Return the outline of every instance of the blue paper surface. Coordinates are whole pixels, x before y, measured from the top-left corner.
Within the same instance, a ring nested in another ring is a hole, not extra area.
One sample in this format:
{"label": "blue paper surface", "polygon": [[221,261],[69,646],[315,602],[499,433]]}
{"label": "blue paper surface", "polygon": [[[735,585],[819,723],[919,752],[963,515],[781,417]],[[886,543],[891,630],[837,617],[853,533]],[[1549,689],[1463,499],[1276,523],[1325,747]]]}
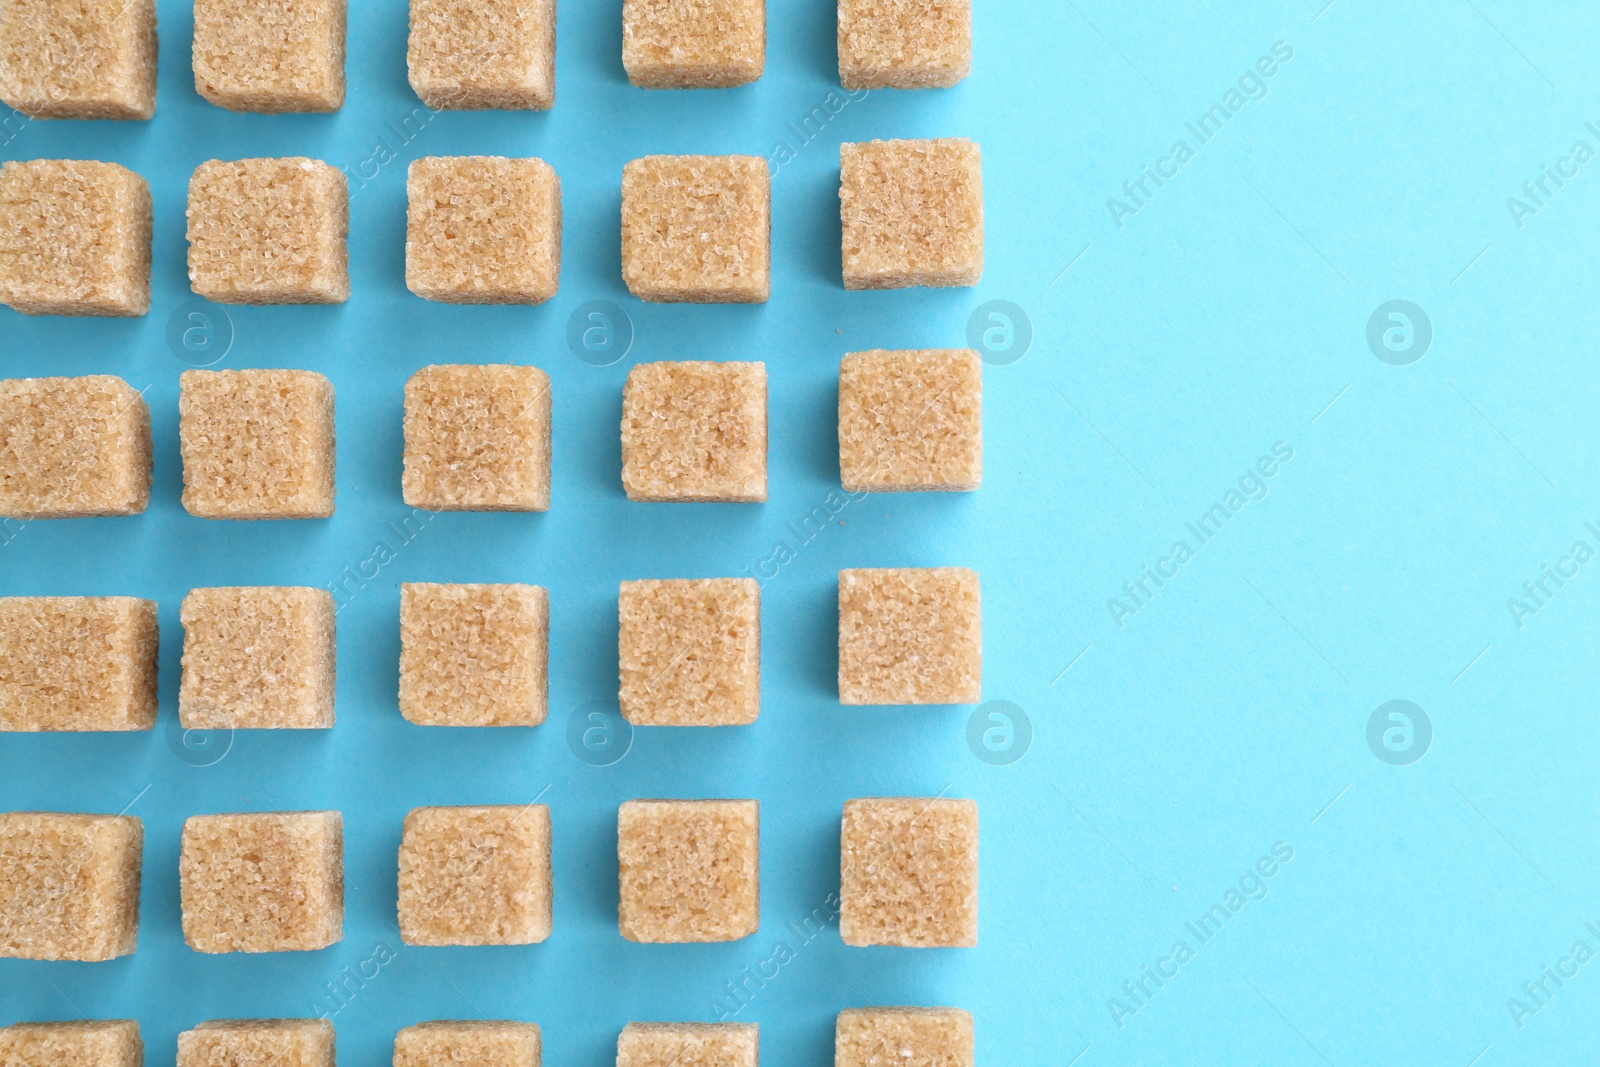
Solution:
{"label": "blue paper surface", "polygon": [[[1600,616],[1600,537],[1593,235],[1600,224],[1595,10],[1508,0],[1152,5],[1026,0],[977,3],[973,75],[951,91],[842,93],[830,3],[771,0],[766,76],[737,91],[637,91],[625,83],[616,0],[560,6],[557,103],[551,113],[426,113],[405,83],[405,4],[378,0],[350,10],[347,105],[334,116],[241,116],[205,104],[192,90],[188,5],[161,0],[160,106],[152,123],[6,121],[0,159],[93,158],[122,162],[150,180],[155,208],[153,309],[137,321],[29,319],[0,308],[0,375],[117,373],[150,399],[156,447],[152,505],[137,518],[3,524],[0,594],[137,594],[161,604],[161,723],[149,734],[0,736],[0,810],[124,811],[145,820],[139,952],[103,965],[0,960],[0,1020],[137,1017],[151,1064],[171,1063],[177,1033],[209,1018],[331,1015],[343,1065],[387,1064],[395,1030],[426,1018],[517,1018],[540,1023],[549,1064],[608,1064],[629,1020],[759,1021],[769,1067],[830,1064],[835,1013],[867,1004],[951,1004],[975,1013],[979,1064],[1580,1064],[1600,1057],[1600,799],[1593,632]],[[568,732],[616,697],[616,583],[627,578],[750,575],[763,580],[763,712],[749,729],[636,731],[623,758],[603,767]],[[187,291],[183,213],[187,176],[204,159],[278,155],[321,157],[351,174],[351,301],[333,308],[215,308]],[[180,508],[177,376],[213,359],[216,366],[315,368],[337,387],[339,510],[328,522],[215,523]],[[223,583],[340,587],[338,725],[331,732],[244,732],[198,748],[175,728],[183,594]],[[347,880],[345,940],[319,953],[207,956],[186,949],[179,926],[176,855],[183,818],[203,812],[333,808],[345,813]],[[566,228],[560,295],[539,308],[457,308],[416,299],[403,286],[405,163],[428,154],[539,155],[562,177]],[[619,172],[632,157],[681,152],[761,154],[775,159],[772,301],[756,307],[645,306],[620,284]],[[968,950],[859,949],[795,931],[837,891],[839,810],[850,796],[942,794],[978,800],[982,839],[980,947]],[[419,366],[452,362],[529,362],[554,379],[554,504],[545,515],[413,514],[400,499],[402,385]],[[408,949],[393,928],[400,821],[415,805],[526,803],[538,796],[554,816],[555,920],[547,943],[517,948]],[[533,731],[412,727],[396,711],[399,582],[534,582],[551,590],[551,718]],[[839,272],[838,143],[967,135],[983,145],[988,258],[977,289],[845,293]],[[835,440],[837,363],[847,350],[959,346],[985,342],[985,482],[979,493],[841,497]],[[758,358],[770,371],[770,501],[762,506],[629,504],[619,486],[620,388],[635,361]],[[616,930],[616,805],[650,797],[758,797],[762,801],[762,930],[732,945],[636,946]],[[835,572],[843,566],[969,565],[984,581],[985,699],[985,708],[846,709],[836,702]],[[632,340],[614,364],[577,346],[597,301]]]}

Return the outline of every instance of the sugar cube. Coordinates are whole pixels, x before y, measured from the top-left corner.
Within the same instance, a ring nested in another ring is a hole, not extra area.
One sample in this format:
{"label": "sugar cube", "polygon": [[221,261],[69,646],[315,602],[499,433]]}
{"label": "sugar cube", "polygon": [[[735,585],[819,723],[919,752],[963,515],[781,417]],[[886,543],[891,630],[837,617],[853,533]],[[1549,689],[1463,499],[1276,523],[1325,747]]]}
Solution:
{"label": "sugar cube", "polygon": [[545,941],[551,932],[552,915],[550,812],[547,805],[518,805],[416,808],[406,816],[399,856],[399,922],[402,940],[409,945],[523,945]]}
{"label": "sugar cube", "polygon": [[721,303],[765,303],[770,295],[770,175],[766,159],[753,156],[679,156],[656,155],[633,160],[624,167],[622,185],[622,274],[629,291],[644,301],[658,302]]}
{"label": "sugar cube", "polygon": [[435,1021],[421,1023],[403,1029],[396,1035],[392,1067],[541,1067],[541,1034],[537,1024],[508,1021]]}
{"label": "sugar cube", "polygon": [[0,957],[46,960],[103,961],[135,953],[137,942],[143,827],[140,819],[128,816],[26,812],[0,812]]}
{"label": "sugar cube", "polygon": [[841,210],[844,284],[847,290],[890,289],[918,286],[977,286],[983,270],[983,207],[980,147],[966,139],[931,140],[884,140],[841,144]]}
{"label": "sugar cube", "polygon": [[320,949],[341,940],[344,908],[342,816],[337,810],[227,814],[189,817],[183,826],[180,855],[180,886],[182,926],[187,945],[203,953],[305,951]]}
{"label": "sugar cube", "polygon": [[852,91],[888,88],[910,89],[954,86],[970,72],[972,45],[971,0],[838,0],[838,51],[841,86]]}
{"label": "sugar cube", "polygon": [[193,67],[196,92],[215,105],[235,111],[270,113],[331,112],[341,108],[345,93],[346,0],[297,0],[292,4],[275,0],[194,0]]}
{"label": "sugar cube", "polygon": [[207,161],[195,169],[189,184],[187,206],[188,267],[192,290],[204,298],[223,304],[336,304],[348,300],[348,191],[344,174],[326,163],[302,157]]}
{"label": "sugar cube", "polygon": [[720,88],[744,85],[759,79],[764,69],[766,26],[765,0],[623,0],[623,64],[632,85],[644,88]]}
{"label": "sugar cube", "polygon": [[117,164],[78,160],[34,160],[0,162],[0,303],[28,315],[135,317],[145,315],[149,308],[152,211],[148,185],[141,176]]}
{"label": "sugar cube", "polygon": [[835,1067],[882,1067],[892,1063],[897,1067],[974,1067],[974,1033],[972,1015],[964,1010],[952,1008],[875,1007],[863,1009],[850,1009],[839,1013],[836,1025]]}
{"label": "sugar cube", "polygon": [[404,500],[409,506],[434,511],[546,511],[550,504],[551,397],[549,376],[537,367],[506,365],[433,365],[419,370],[406,382],[404,406],[404,454],[402,484]]}
{"label": "sugar cube", "polygon": [[851,492],[896,491],[970,491],[978,489],[982,474],[981,357],[970,349],[871,351],[848,354],[841,363],[839,385],[838,434],[843,488]]}
{"label": "sugar cube", "polygon": [[0,1063],[8,1067],[142,1067],[144,1050],[138,1024],[135,1020],[22,1023],[0,1028]]}
{"label": "sugar cube", "polygon": [[182,602],[180,617],[184,632],[179,708],[180,724],[186,729],[297,729],[332,728],[335,720],[335,602],[327,590],[299,587],[215,587],[192,589]]}
{"label": "sugar cube", "polygon": [[758,1067],[759,1030],[757,1024],[721,1023],[628,1023],[618,1038],[616,1067]]}
{"label": "sugar cube", "polygon": [[907,947],[969,947],[977,944],[978,871],[978,813],[975,801],[943,798],[865,798],[846,801],[842,820],[841,847],[840,935],[845,944],[855,946],[884,945]]}
{"label": "sugar cube", "polygon": [[628,373],[623,392],[622,451],[624,487],[629,500],[663,502],[701,501],[762,502],[767,499],[767,382],[764,362],[683,361],[636,364]]}
{"label": "sugar cube", "polygon": [[0,597],[0,732],[115,731],[149,730],[157,715],[157,660],[159,636],[155,602],[129,597]]}
{"label": "sugar cube", "polygon": [[399,705],[404,718],[413,723],[430,726],[537,726],[545,720],[547,709],[548,640],[548,597],[546,589],[530,585],[403,583],[401,587],[401,652]]}
{"label": "sugar cube", "polygon": [[335,491],[334,388],[325,376],[311,371],[249,369],[236,371],[187,370],[180,376],[179,429],[183,469],[183,506],[193,516],[220,519],[266,519],[325,518],[333,514]]}
{"label": "sugar cube", "polygon": [[511,159],[490,156],[425,157],[409,164],[407,184],[406,286],[425,299],[458,304],[539,304],[557,293],[560,272],[562,223],[560,181],[552,168],[539,158]]}
{"label": "sugar cube", "polygon": [[149,409],[141,394],[119,378],[103,374],[78,377],[0,379],[0,514],[21,519],[130,515],[144,512],[148,503],[151,474],[151,442]]}
{"label": "sugar cube", "polygon": [[335,1031],[331,1022],[323,1018],[307,1019],[278,1019],[216,1020],[199,1023],[194,1029],[178,1034],[177,1067],[335,1067]]}
{"label": "sugar cube", "polygon": [[0,101],[33,118],[149,120],[155,110],[157,42],[155,0],[84,0],[68,4],[53,0],[5,0],[0,5]]}
{"label": "sugar cube", "polygon": [[554,105],[556,0],[411,0],[407,58],[410,86],[431,110],[458,109],[548,110]]}
{"label": "sugar cube", "polygon": [[757,800],[633,800],[619,808],[618,835],[620,901],[619,923],[622,936],[630,941],[652,943],[718,942],[737,940],[756,932],[759,926],[759,806]]}
{"label": "sugar cube", "polygon": [[838,679],[841,704],[946,704],[977,703],[980,699],[982,653],[979,578],[967,568],[933,568],[846,569],[838,574],[839,626]]}
{"label": "sugar cube", "polygon": [[760,591],[755,579],[622,581],[619,596],[620,711],[633,726],[709,726],[749,724],[758,716],[760,688]]}

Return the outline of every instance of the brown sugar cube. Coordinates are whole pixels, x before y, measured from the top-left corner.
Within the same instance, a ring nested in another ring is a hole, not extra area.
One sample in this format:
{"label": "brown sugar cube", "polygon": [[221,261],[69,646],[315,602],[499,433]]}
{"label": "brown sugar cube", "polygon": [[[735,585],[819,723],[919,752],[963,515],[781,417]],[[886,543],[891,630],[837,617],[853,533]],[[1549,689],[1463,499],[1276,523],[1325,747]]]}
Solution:
{"label": "brown sugar cube", "polygon": [[143,1067],[143,1045],[137,1021],[131,1020],[68,1022],[22,1023],[0,1028],[0,1063],[8,1067]]}
{"label": "brown sugar cube", "polygon": [[722,942],[753,935],[759,927],[759,806],[756,800],[632,800],[620,806],[618,818],[618,842],[620,895],[619,922],[621,935],[629,941],[651,943]]}
{"label": "brown sugar cube", "polygon": [[618,1038],[617,1067],[758,1067],[758,1048],[759,1030],[757,1024],[715,1023],[628,1023]]}
{"label": "brown sugar cube", "polygon": [[143,827],[138,817],[28,812],[0,813],[0,957],[46,960],[104,961],[134,953],[137,943]]}
{"label": "brown sugar cube", "polygon": [[431,110],[549,110],[555,99],[556,0],[411,0],[407,61],[410,86]]}
{"label": "brown sugar cube", "polygon": [[217,303],[259,305],[343,303],[349,296],[347,239],[348,225],[348,191],[344,174],[326,163],[302,157],[226,161],[212,160],[197,166],[189,182],[187,206],[188,271],[193,292]]}
{"label": "brown sugar cube", "polygon": [[878,1007],[846,1010],[839,1014],[836,1025],[835,1067],[880,1067],[891,1064],[901,1067],[974,1067],[974,1030],[971,1013],[953,1008]]}
{"label": "brown sugar cube", "polygon": [[151,729],[156,720],[158,628],[155,602],[131,597],[50,597],[0,597],[0,732],[130,731]]}
{"label": "brown sugar cube", "polygon": [[979,578],[967,568],[933,568],[852,569],[839,571],[839,688],[841,704],[959,704],[979,702],[982,658]]}
{"label": "brown sugar cube", "polygon": [[411,162],[407,179],[406,285],[413,293],[426,299],[457,304],[539,304],[557,293],[560,272],[562,221],[560,181],[551,167],[542,160],[470,155],[466,157],[427,157]]}
{"label": "brown sugar cube", "polygon": [[972,47],[971,0],[838,0],[838,45],[840,84],[847,90],[890,88],[910,89],[954,86],[970,72]]}
{"label": "brown sugar cube", "polygon": [[656,156],[634,160],[624,166],[622,186],[622,275],[629,291],[642,300],[655,302],[722,303],[765,303],[770,295],[770,173],[765,158],[750,156]]}
{"label": "brown sugar cube", "polygon": [[897,491],[974,491],[980,486],[982,470],[981,357],[970,349],[908,351],[872,351],[848,354],[840,364],[838,432],[843,487],[850,492]]}
{"label": "brown sugar cube", "polygon": [[980,149],[967,139],[873,141],[841,144],[841,209],[844,286],[848,290],[891,289],[918,286],[946,287],[978,285],[983,269],[983,206]]}
{"label": "brown sugar cube", "polygon": [[623,64],[632,85],[643,88],[724,88],[747,84],[760,78],[764,68],[766,27],[765,0],[623,0]]}
{"label": "brown sugar cube", "polygon": [[326,518],[334,513],[335,486],[334,389],[326,377],[311,371],[250,369],[237,371],[186,370],[180,377],[179,425],[184,487],[181,503],[192,516],[217,519],[287,519]]}
{"label": "brown sugar cube", "polygon": [[401,587],[401,649],[399,703],[402,714],[411,723],[428,726],[537,726],[545,720],[547,712],[548,642],[548,597],[546,589],[530,585],[403,583]]}
{"label": "brown sugar cube", "polygon": [[177,1067],[335,1067],[335,1033],[333,1025],[326,1018],[308,1019],[215,1020],[200,1023],[194,1029],[178,1034]]}
{"label": "brown sugar cube", "polygon": [[341,940],[344,907],[342,814],[336,811],[308,811],[229,814],[190,817],[183,826],[180,856],[180,890],[183,932],[188,947],[203,953],[305,951],[323,948]]}
{"label": "brown sugar cube", "polygon": [[147,508],[151,478],[151,439],[149,409],[141,394],[119,378],[107,375],[0,380],[0,515],[23,519],[131,515],[141,513]]}
{"label": "brown sugar cube", "polygon": [[978,809],[972,800],[935,798],[866,798],[846,801],[842,820],[840,934],[845,944],[855,946],[884,945],[907,947],[971,947],[977,944],[978,870]]}
{"label": "brown sugar cube", "polygon": [[412,945],[524,945],[545,941],[552,925],[551,826],[548,805],[521,805],[415,808],[406,816],[399,854],[399,924],[403,942]]}
{"label": "brown sugar cube", "polygon": [[432,511],[547,511],[550,505],[551,399],[549,375],[536,367],[505,365],[434,365],[419,370],[406,382],[404,408],[403,498],[408,505]]}
{"label": "brown sugar cube", "polygon": [[760,590],[755,579],[622,581],[619,598],[620,711],[635,726],[718,726],[751,724],[758,716],[760,688]]}
{"label": "brown sugar cube", "polygon": [[155,111],[157,42],[155,0],[83,0],[71,4],[54,0],[3,0],[0,4],[0,101],[33,118],[149,120]]}
{"label": "brown sugar cube", "polygon": [[140,317],[149,309],[152,211],[148,186],[141,176],[116,164],[75,160],[35,160],[0,163],[0,303],[29,315]]}
{"label": "brown sugar cube", "polygon": [[327,590],[299,587],[218,587],[191,590],[181,604],[180,619],[184,632],[179,708],[180,725],[186,729],[328,729],[334,725],[335,649],[335,602]]}
{"label": "brown sugar cube", "polygon": [[260,113],[331,112],[342,107],[345,91],[346,0],[298,0],[294,4],[275,0],[194,0],[193,65],[196,92],[211,103],[229,110]]}
{"label": "brown sugar cube", "polygon": [[505,1021],[436,1021],[422,1023],[402,1029],[396,1035],[392,1067],[456,1067],[469,1064],[473,1067],[541,1067],[541,1033],[536,1024]]}
{"label": "brown sugar cube", "polygon": [[624,488],[629,500],[661,502],[713,501],[759,503],[767,500],[767,382],[764,362],[683,361],[637,364],[628,372],[623,393],[622,450]]}

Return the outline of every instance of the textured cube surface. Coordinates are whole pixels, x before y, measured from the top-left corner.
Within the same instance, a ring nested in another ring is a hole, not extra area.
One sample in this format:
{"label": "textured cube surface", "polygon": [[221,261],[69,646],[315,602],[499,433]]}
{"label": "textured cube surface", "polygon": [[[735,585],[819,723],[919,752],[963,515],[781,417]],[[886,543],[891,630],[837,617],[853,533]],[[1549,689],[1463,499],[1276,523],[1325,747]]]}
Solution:
{"label": "textured cube surface", "polygon": [[[143,828],[139,818],[124,816],[19,812],[0,813],[0,956],[41,960],[102,961],[134,953],[137,942]],[[0,1055],[0,1064],[10,1064]]]}
{"label": "textured cube surface", "polygon": [[83,731],[124,731],[149,729],[156,722],[158,630],[155,602],[129,597],[51,597],[0,597],[0,732]]}
{"label": "textured cube surface", "polygon": [[548,110],[554,103],[556,0],[411,0],[407,63],[411,87],[430,109],[517,109]]}
{"label": "textured cube surface", "polygon": [[541,1067],[541,1033],[536,1024],[504,1021],[436,1021],[423,1023],[402,1029],[396,1036],[392,1067]]}
{"label": "textured cube surface", "polygon": [[635,800],[622,804],[617,815],[620,895],[619,919],[622,937],[635,942],[663,943],[732,941],[753,934],[759,928],[759,806],[756,800]]}
{"label": "textured cube surface", "polygon": [[970,71],[972,45],[971,0],[838,0],[838,38],[839,72],[844,89],[949,87],[963,79]]}
{"label": "textured cube surface", "polygon": [[964,1010],[949,1008],[879,1008],[843,1010],[837,1018],[835,1067],[974,1067],[974,1033],[972,1016]]}
{"label": "textured cube surface", "polygon": [[0,1063],[7,1067],[143,1067],[143,1046],[137,1021],[131,1020],[69,1022],[21,1023],[0,1029]]}
{"label": "textured cube surface", "polygon": [[76,160],[34,160],[0,163],[0,303],[29,315],[100,316],[127,317],[145,315],[150,304],[151,198],[145,179],[118,164]]}
{"label": "textured cube surface", "polygon": [[21,112],[39,118],[147,120],[155,110],[157,42],[155,0],[80,0],[71,4],[54,0],[0,0],[0,100]]}
{"label": "textured cube surface", "polygon": [[619,602],[620,712],[634,725],[675,726],[743,725],[755,721],[759,711],[760,675],[760,590],[755,579],[727,579],[622,581]]}
{"label": "textured cube surface", "polygon": [[642,300],[660,302],[723,303],[764,303],[770,294],[770,175],[766,159],[752,156],[654,156],[633,160],[624,167],[622,185],[622,273],[628,289]]}
{"label": "textured cube surface", "polygon": [[329,728],[334,725],[335,651],[335,602],[326,590],[301,587],[217,587],[190,590],[179,612],[184,634],[179,708],[180,724],[186,729],[296,729]]}
{"label": "textured cube surface", "polygon": [[431,511],[546,511],[550,505],[551,399],[549,375],[536,367],[505,365],[437,365],[422,368],[408,380],[405,391],[403,493],[406,504]]}
{"label": "textured cube surface", "polygon": [[349,295],[347,242],[348,192],[344,174],[326,163],[302,157],[211,161],[199,165],[190,179],[187,205],[188,271],[194,293],[224,304],[329,304],[345,302]]}
{"label": "textured cube surface", "polygon": [[107,374],[71,378],[57,377],[0,380],[0,515],[23,519],[127,515],[144,512],[148,503],[151,473],[151,442],[149,408],[141,395],[121,379]]}
{"label": "textured cube surface", "polygon": [[873,141],[841,144],[841,208],[844,285],[848,290],[889,289],[916,286],[975,286],[982,277],[984,253],[983,205],[980,149],[967,139]]}
{"label": "textured cube surface", "polygon": [[884,945],[907,947],[969,947],[977,944],[978,874],[978,809],[972,800],[935,798],[866,798],[846,801],[842,820],[841,851],[840,931],[843,942],[851,946]]}
{"label": "textured cube surface", "polygon": [[405,821],[399,856],[399,925],[404,942],[413,945],[521,945],[541,942],[549,936],[552,918],[551,827],[548,805],[533,804],[465,807],[427,807],[411,810]]}
{"label": "textured cube surface", "polygon": [[839,691],[842,704],[944,704],[975,703],[980,700],[982,651],[979,578],[964,567],[841,570],[839,574]]}
{"label": "textured cube surface", "polygon": [[761,502],[767,499],[767,384],[765,363],[688,361],[637,364],[629,371],[623,391],[622,447],[623,483],[629,499],[639,501],[700,501]]}
{"label": "textured cube surface", "polygon": [[200,1023],[192,1030],[179,1033],[177,1067],[335,1067],[335,1033],[333,1025],[327,1019],[252,1019],[248,1020],[217,1020]]}
{"label": "textured cube surface", "polygon": [[401,591],[400,711],[410,723],[436,726],[536,726],[545,720],[547,709],[548,644],[548,597],[545,588],[529,585],[402,583]]}
{"label": "textured cube surface", "polygon": [[764,69],[766,25],[765,0],[623,0],[623,63],[631,84],[645,88],[718,88],[742,85],[759,79]]}
{"label": "textured cube surface", "polygon": [[886,491],[971,491],[980,487],[982,468],[981,400],[981,357],[970,349],[908,351],[871,351],[848,354],[840,364],[838,431],[843,488],[855,492]]}
{"label": "textured cube surface", "polygon": [[758,1028],[757,1024],[653,1023],[628,1023],[618,1038],[617,1067],[758,1067]]}
{"label": "textured cube surface", "polygon": [[542,160],[481,156],[427,157],[412,162],[407,172],[406,286],[414,293],[430,300],[467,304],[538,304],[555,295],[559,283],[562,223],[560,182],[552,168]]}
{"label": "textured cube surface", "polygon": [[180,890],[184,939],[193,950],[207,953],[300,951],[320,949],[341,940],[343,915],[343,858],[342,815],[336,811],[225,814],[190,817],[183,826],[180,859]]}
{"label": "textured cube surface", "polygon": [[194,0],[193,68],[197,93],[213,104],[236,111],[272,113],[336,111],[343,103],[345,91],[346,4],[345,0]]}
{"label": "textured cube surface", "polygon": [[326,377],[311,371],[250,369],[238,371],[185,371],[180,377],[179,428],[183,470],[183,506],[193,516],[222,519],[325,518],[333,514],[335,490],[334,389]]}

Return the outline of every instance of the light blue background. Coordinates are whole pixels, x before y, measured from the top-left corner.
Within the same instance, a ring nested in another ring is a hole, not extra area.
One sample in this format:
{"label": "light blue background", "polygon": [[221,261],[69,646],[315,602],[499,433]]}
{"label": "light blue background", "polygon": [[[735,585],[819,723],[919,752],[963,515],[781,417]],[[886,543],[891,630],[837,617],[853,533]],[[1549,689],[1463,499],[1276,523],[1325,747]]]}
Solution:
{"label": "light blue background", "polygon": [[[1576,5],[1460,0],[1125,5],[1099,0],[978,0],[973,76],[949,92],[876,92],[850,103],[806,146],[788,129],[837,90],[831,4],[772,0],[766,77],[739,91],[642,92],[624,82],[617,2],[561,4],[557,104],[550,114],[439,114],[407,145],[391,129],[419,106],[405,83],[405,9],[397,0],[352,7],[347,105],[335,116],[245,116],[207,106],[191,89],[188,6],[162,0],[159,114],[153,123],[21,123],[0,156],[115,159],[149,178],[155,201],[154,307],[139,321],[28,319],[0,309],[0,374],[121,374],[151,400],[156,444],[155,495],[141,518],[8,524],[0,552],[0,593],[139,594],[161,603],[162,722],[152,734],[0,737],[0,807],[134,813],[147,827],[139,953],[106,965],[0,961],[0,1020],[137,1016],[152,1064],[171,1063],[177,1032],[207,1018],[306,1015],[325,985],[383,949],[397,954],[335,1017],[343,1065],[386,1064],[395,1030],[424,1018],[512,1017],[540,1023],[550,1064],[607,1064],[626,1021],[715,1018],[710,1001],[837,888],[839,808],[849,796],[941,793],[978,799],[982,822],[981,946],[955,952],[844,948],[834,928],[802,949],[736,1018],[759,1022],[770,1067],[830,1064],[834,1013],[865,1004],[956,1004],[975,1012],[980,1064],[1578,1064],[1600,1057],[1600,961],[1590,962],[1518,1026],[1506,1004],[1600,922],[1594,631],[1600,620],[1600,563],[1589,563],[1519,628],[1506,604],[1597,522],[1594,235],[1600,225],[1600,162],[1591,162],[1518,227],[1506,204],[1600,120],[1599,13]],[[980,493],[858,500],[764,587],[763,715],[750,729],[641,732],[615,767],[580,763],[564,740],[572,710],[615,693],[615,594],[621,578],[740,575],[838,485],[834,408],[838,359],[848,350],[961,345],[972,310],[993,298],[1024,307],[1036,333],[1025,359],[985,370],[987,479]],[[350,303],[336,308],[230,309],[236,340],[221,367],[313,367],[338,388],[338,514],[329,522],[209,523],[182,512],[169,318],[187,297],[182,210],[188,173],[205,158],[306,154],[354,169],[382,138],[399,156],[352,198]],[[552,374],[555,402],[554,504],[548,515],[439,515],[340,614],[338,725],[332,732],[240,734],[221,763],[191,767],[170,749],[185,591],[198,585],[332,583],[408,512],[399,496],[402,383],[423,364],[524,360]],[[997,768],[968,751],[966,708],[842,709],[835,691],[835,572],[842,566],[967,564],[984,579],[986,698],[1015,701],[1037,731],[1025,759]],[[176,879],[180,823],[195,812],[336,807],[346,814],[348,891],[344,942],[316,954],[202,956],[181,942]],[[621,287],[617,252],[620,167],[652,152],[771,153],[781,140],[799,152],[774,178],[773,300],[763,307],[643,306]],[[562,177],[566,228],[561,293],[539,308],[456,308],[417,300],[403,288],[404,163],[423,154],[541,155]],[[392,926],[400,820],[413,805],[528,802],[542,792],[554,815],[556,919],[547,943],[522,948],[403,949]],[[530,581],[551,589],[551,721],[535,731],[440,731],[406,725],[395,708],[399,582]],[[844,293],[839,280],[838,142],[971,135],[984,147],[988,264],[977,290]],[[619,489],[619,388],[637,359],[764,359],[771,381],[771,499],[765,506],[630,505]],[[755,796],[763,802],[763,930],[744,942],[706,946],[633,946],[616,932],[615,807],[646,796]],[[567,350],[568,315],[597,298],[624,306],[638,333],[627,360],[596,369]],[[1409,767],[1382,763],[1366,745],[1367,717],[1389,699],[1414,700],[1433,722],[1432,750]],[[1393,367],[1366,346],[1368,316],[1397,297],[1425,308],[1436,334],[1422,361]],[[1184,530],[1279,441],[1295,454],[1204,547]],[[1295,854],[1207,945],[1185,929],[1280,842]],[[1278,42],[1294,54],[1205,146],[1185,130]],[[1195,556],[1119,629],[1105,604],[1182,537]],[[1196,154],[1119,227],[1106,203],[1182,137]],[[1140,1005],[1122,990],[1182,938],[1195,956]]]}

